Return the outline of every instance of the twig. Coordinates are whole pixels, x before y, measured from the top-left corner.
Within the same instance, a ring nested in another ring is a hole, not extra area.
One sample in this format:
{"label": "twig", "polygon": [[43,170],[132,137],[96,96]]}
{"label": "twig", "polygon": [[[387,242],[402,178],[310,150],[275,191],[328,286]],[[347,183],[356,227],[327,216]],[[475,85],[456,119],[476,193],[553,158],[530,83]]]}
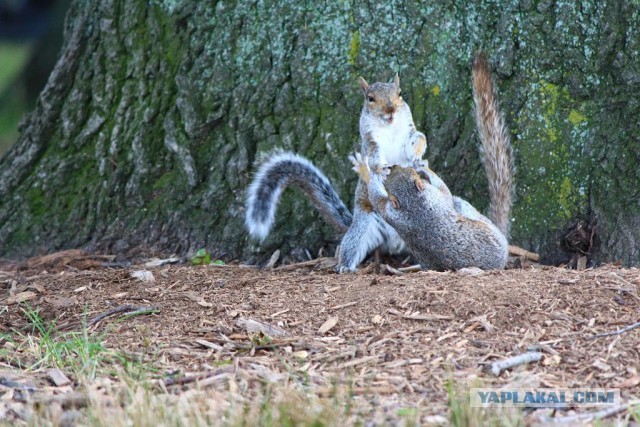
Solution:
{"label": "twig", "polygon": [[125,313],[125,317],[131,317],[136,315],[145,314],[155,313],[161,310],[157,307],[143,307],[131,305],[123,305],[112,309],[100,314],[93,318],[87,323],[87,327],[92,326],[101,320],[112,315],[120,313]]}
{"label": "twig", "polygon": [[639,322],[632,324],[621,329],[616,331],[598,334],[592,336],[587,339],[594,339],[602,337],[618,335],[627,332],[636,328],[640,327],[640,322]]}
{"label": "twig", "polygon": [[417,264],[411,266],[399,268],[397,270],[403,273],[417,272],[422,271],[422,269],[421,265]]}
{"label": "twig", "polygon": [[618,406],[601,410],[596,412],[579,414],[570,416],[560,417],[542,417],[541,421],[545,424],[572,424],[589,422],[604,419],[614,415],[616,415],[625,411],[632,405],[629,403]]}
{"label": "twig", "polygon": [[320,396],[325,397],[329,396],[333,396],[337,394],[341,391],[345,392],[351,395],[370,395],[391,394],[399,392],[398,388],[390,385],[383,385],[381,386],[359,387],[360,386],[344,388],[332,387],[324,387],[320,388],[315,392]]}
{"label": "twig", "polygon": [[495,362],[490,365],[489,370],[493,375],[498,376],[505,370],[513,367],[539,361],[543,358],[543,353],[537,352],[527,352],[504,360]]}
{"label": "twig", "polygon": [[55,403],[58,404],[64,408],[74,407],[75,408],[87,407],[90,401],[89,397],[85,394],[76,392],[71,392],[65,394],[41,397],[33,398],[32,402],[37,405],[48,406]]}
{"label": "twig", "polygon": [[338,305],[329,307],[328,311],[335,311],[344,308],[352,306],[357,304],[359,302],[355,301],[353,302],[351,302]]}
{"label": "twig", "polygon": [[165,386],[182,385],[191,383],[196,381],[200,381],[205,379],[223,374],[227,374],[235,372],[235,367],[231,366],[226,366],[228,367],[221,368],[214,371],[196,374],[188,377],[174,378],[169,378],[163,381]]}
{"label": "twig", "polygon": [[452,316],[440,315],[406,315],[394,309],[388,309],[387,312],[405,319],[413,320],[432,321],[452,320],[456,317]]}

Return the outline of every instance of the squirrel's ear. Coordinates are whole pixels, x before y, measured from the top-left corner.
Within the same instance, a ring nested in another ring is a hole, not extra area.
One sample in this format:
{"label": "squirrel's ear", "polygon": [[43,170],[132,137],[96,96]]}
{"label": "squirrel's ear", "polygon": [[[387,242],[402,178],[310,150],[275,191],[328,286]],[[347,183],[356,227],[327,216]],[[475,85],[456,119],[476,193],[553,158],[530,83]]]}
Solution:
{"label": "squirrel's ear", "polygon": [[394,77],[394,83],[396,87],[400,88],[400,83],[398,73],[396,73]]}
{"label": "squirrel's ear", "polygon": [[362,77],[359,77],[359,84],[363,91],[365,95],[366,95],[369,89],[369,85],[366,80]]}

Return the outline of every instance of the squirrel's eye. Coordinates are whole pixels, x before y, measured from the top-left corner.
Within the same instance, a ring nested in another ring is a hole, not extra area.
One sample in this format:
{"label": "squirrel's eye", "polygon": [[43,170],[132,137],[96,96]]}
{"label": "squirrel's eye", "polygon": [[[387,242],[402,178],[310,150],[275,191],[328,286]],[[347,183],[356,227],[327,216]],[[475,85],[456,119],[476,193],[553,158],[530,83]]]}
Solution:
{"label": "squirrel's eye", "polygon": [[373,96],[368,96],[368,101],[370,102],[374,102],[375,100]]}

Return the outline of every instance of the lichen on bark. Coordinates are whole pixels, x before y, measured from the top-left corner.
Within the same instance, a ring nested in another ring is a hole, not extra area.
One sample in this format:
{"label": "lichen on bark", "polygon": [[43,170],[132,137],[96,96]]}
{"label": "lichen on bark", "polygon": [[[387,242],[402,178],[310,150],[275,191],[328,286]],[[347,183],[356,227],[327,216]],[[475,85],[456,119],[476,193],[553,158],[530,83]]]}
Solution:
{"label": "lichen on bark", "polygon": [[21,140],[0,161],[0,256],[21,256],[68,247],[85,246],[93,250],[130,255],[138,250],[185,253],[204,247],[229,258],[251,259],[279,249],[297,255],[333,247],[339,238],[312,208],[301,192],[285,192],[272,235],[261,246],[248,240],[242,224],[244,193],[259,156],[277,148],[295,151],[313,159],[332,180],[348,204],[356,182],[346,158],[358,145],[358,117],[362,101],[356,78],[361,74],[371,81],[389,79],[397,71],[418,128],[427,133],[429,162],[456,192],[484,210],[487,205],[486,179],[478,158],[477,138],[471,113],[470,60],[478,48],[488,51],[517,156],[517,201],[513,213],[512,242],[542,253],[547,261],[563,260],[556,239],[576,218],[597,219],[596,245],[591,256],[598,261],[640,262],[640,153],[638,116],[640,112],[639,8],[638,2],[578,2],[541,0],[422,2],[340,2],[155,0],[146,4],[116,0],[75,1],[69,13],[65,43],[60,60],[33,113],[23,123]]}

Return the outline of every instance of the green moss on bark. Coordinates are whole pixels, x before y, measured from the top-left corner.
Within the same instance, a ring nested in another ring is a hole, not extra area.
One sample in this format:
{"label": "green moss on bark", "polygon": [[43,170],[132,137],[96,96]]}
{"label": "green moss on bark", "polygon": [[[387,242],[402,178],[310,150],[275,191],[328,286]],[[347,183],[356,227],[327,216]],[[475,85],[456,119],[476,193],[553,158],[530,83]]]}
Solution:
{"label": "green moss on bark", "polygon": [[200,2],[193,0],[154,1],[148,4],[107,1],[75,1],[67,27],[67,46],[75,33],[81,36],[76,48],[62,52],[70,59],[57,67],[64,72],[54,77],[35,111],[26,123],[21,140],[0,162],[0,254],[12,256],[76,246],[125,254],[137,248],[182,253],[204,247],[232,258],[263,256],[278,248],[298,254],[336,245],[337,237],[299,192],[285,192],[272,234],[262,247],[248,241],[243,229],[243,200],[257,157],[280,147],[313,158],[332,180],[348,204],[356,182],[346,158],[358,145],[358,118],[363,98],[356,79],[359,74],[371,81],[388,80],[397,71],[418,128],[427,134],[429,163],[457,193],[484,210],[487,205],[487,183],[479,159],[471,109],[470,60],[477,48],[488,50],[517,156],[517,201],[513,213],[513,243],[541,252],[547,260],[561,260],[556,238],[577,218],[598,218],[595,260],[640,262],[640,189],[639,122],[629,119],[640,114],[639,7],[636,3],[506,1],[405,3],[398,0],[366,4],[350,2],[311,3],[287,1],[241,2],[234,1]]}

